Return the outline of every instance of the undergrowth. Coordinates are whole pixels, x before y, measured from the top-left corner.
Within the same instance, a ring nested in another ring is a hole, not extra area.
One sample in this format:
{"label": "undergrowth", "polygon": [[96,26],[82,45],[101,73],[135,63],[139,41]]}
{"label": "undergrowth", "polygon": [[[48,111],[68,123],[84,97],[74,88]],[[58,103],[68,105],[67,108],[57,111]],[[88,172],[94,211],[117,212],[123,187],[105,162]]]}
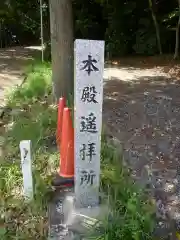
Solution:
{"label": "undergrowth", "polygon": [[111,214],[111,220],[105,223],[105,232],[100,239],[103,240],[111,240],[115,239],[120,240],[120,239],[131,240],[152,239],[153,232],[154,226],[154,207],[152,203],[148,198],[143,190],[139,188],[136,184],[134,184],[130,176],[130,172],[123,166],[122,160],[122,156],[117,149],[104,138],[103,137],[102,144],[101,156],[102,164],[102,169],[101,180],[102,190],[108,195],[109,199],[109,203]]}
{"label": "undergrowth", "polygon": [[[47,239],[48,231],[48,216],[47,211],[48,207],[48,203],[51,197],[51,184],[52,175],[57,167],[59,157],[55,146],[56,116],[57,110],[56,106],[52,104],[51,87],[51,69],[49,64],[38,64],[34,63],[28,70],[26,82],[20,87],[14,90],[9,97],[7,105],[9,110],[5,114],[3,118],[3,124],[0,128],[1,135],[0,144],[0,239],[3,240]],[[153,212],[150,205],[144,195],[131,181],[127,173],[121,164],[121,158],[117,153],[116,149],[106,141],[103,136],[102,144],[101,163],[101,185],[104,192],[108,194],[111,207],[111,212],[112,220],[104,224],[105,233],[97,239],[113,240],[118,239],[129,240],[152,239],[151,234],[153,227],[152,216]],[[34,189],[34,198],[31,202],[27,202],[23,199],[22,184],[22,178],[20,160],[19,144],[21,140],[32,140],[32,146],[33,169]]]}

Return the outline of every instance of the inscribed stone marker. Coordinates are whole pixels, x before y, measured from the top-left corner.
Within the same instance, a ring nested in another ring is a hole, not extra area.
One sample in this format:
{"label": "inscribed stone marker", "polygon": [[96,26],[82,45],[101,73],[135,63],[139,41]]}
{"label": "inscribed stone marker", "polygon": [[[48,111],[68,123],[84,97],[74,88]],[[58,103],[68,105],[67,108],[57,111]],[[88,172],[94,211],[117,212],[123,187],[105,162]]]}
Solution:
{"label": "inscribed stone marker", "polygon": [[102,117],[103,84],[104,58],[104,41],[86,40],[75,40],[75,86],[74,91],[75,100],[74,98],[75,106],[75,181],[75,185],[76,205],[80,207],[95,206],[99,204],[100,159],[101,139]]}
{"label": "inscribed stone marker", "polygon": [[32,171],[32,167],[31,150],[31,141],[29,140],[24,140],[20,142],[20,146],[21,160],[22,172],[23,176],[24,194],[25,198],[31,200],[33,197],[33,188]]}

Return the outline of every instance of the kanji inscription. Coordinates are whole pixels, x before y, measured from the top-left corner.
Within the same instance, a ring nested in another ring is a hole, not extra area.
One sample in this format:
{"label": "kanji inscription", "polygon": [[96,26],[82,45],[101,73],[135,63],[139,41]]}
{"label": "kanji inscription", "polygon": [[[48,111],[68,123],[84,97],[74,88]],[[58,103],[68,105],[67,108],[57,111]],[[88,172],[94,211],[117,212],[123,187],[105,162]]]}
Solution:
{"label": "kanji inscription", "polygon": [[88,86],[84,87],[82,91],[82,95],[81,100],[84,102],[93,103],[97,103],[96,98],[96,94],[97,94],[95,86]]}
{"label": "kanji inscription", "polygon": [[81,123],[80,121],[81,127],[80,132],[86,132],[93,133],[97,133],[96,119],[96,115],[95,117],[94,113],[91,112],[88,116],[81,116]]}
{"label": "kanji inscription", "polygon": [[[74,91],[75,100],[74,98],[75,106],[74,122],[75,136],[75,187],[76,203],[78,207],[93,206],[99,204],[99,187],[100,165],[101,136],[102,120],[102,111],[103,89],[103,80],[104,58],[104,41],[84,40],[75,40],[75,86]],[[89,196],[87,197],[82,197],[83,196]]]}
{"label": "kanji inscription", "polygon": [[97,60],[92,58],[92,56],[90,55],[88,55],[88,59],[87,60],[83,60],[82,62],[84,65],[81,69],[81,70],[85,70],[88,74],[89,75],[90,75],[92,71],[99,71],[99,70],[95,65],[97,62]]}
{"label": "kanji inscription", "polygon": [[88,157],[88,161],[91,162],[94,155],[95,157],[96,153],[95,145],[97,144],[94,143],[89,143],[87,144],[82,144],[82,148],[80,150],[80,156],[82,160],[86,160]]}

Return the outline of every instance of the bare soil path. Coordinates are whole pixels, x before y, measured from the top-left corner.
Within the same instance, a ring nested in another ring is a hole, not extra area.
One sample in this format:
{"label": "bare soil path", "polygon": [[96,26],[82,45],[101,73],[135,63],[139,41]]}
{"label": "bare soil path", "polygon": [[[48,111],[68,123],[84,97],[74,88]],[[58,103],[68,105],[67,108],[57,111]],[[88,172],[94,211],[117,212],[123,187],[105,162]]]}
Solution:
{"label": "bare soil path", "polygon": [[21,84],[23,80],[23,75],[25,67],[27,67],[30,61],[32,60],[39,55],[40,55],[40,48],[36,47],[13,47],[15,48],[1,49],[0,50],[0,107],[1,107],[6,104],[5,103],[5,99],[6,91],[10,90],[16,86]]}
{"label": "bare soil path", "polygon": [[[135,62],[130,65],[126,64],[114,65],[105,69],[104,78],[104,105],[103,118],[104,122],[108,127],[110,134],[117,139],[122,147],[124,159],[127,164],[132,171],[132,176],[142,187],[146,187],[151,195],[156,199],[158,217],[166,224],[166,220],[170,219],[174,219],[176,223],[180,222],[180,184],[179,180],[180,152],[180,82],[176,76],[175,78],[164,72],[164,67],[150,66],[143,65],[139,66]],[[165,224],[163,227],[166,228]]]}
{"label": "bare soil path", "polygon": [[[40,56],[40,47],[35,47],[31,46],[33,47],[17,47],[5,49],[0,49],[0,117],[4,111],[4,107],[6,104],[6,95],[9,90],[13,90],[16,86],[21,85],[24,79],[24,72],[25,68],[29,65],[31,61]],[[4,123],[3,125],[0,118],[0,158],[4,157],[3,156],[3,151],[1,142],[3,140],[1,139],[4,131]]]}

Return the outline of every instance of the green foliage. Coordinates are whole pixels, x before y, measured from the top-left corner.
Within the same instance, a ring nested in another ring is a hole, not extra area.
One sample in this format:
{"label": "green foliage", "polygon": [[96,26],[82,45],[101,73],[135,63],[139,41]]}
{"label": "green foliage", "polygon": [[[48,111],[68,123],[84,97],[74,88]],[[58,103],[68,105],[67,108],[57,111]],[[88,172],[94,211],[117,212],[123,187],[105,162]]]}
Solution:
{"label": "green foliage", "polygon": [[171,12],[167,14],[167,15],[163,20],[163,22],[167,22],[171,20],[176,17],[179,17],[179,13],[180,14],[178,10],[179,9],[176,9]]}
{"label": "green foliage", "polygon": [[[39,0],[26,1],[24,0],[7,0],[2,4],[0,12],[0,31],[7,28],[9,31],[13,31],[12,33],[16,35],[21,44],[26,43],[30,41],[39,40],[40,36],[40,5]],[[43,8],[44,20],[44,28],[48,30],[49,29],[49,25],[48,2],[44,0],[44,3],[46,7]]]}
{"label": "green foliage", "polygon": [[148,33],[144,31],[142,29],[136,32],[136,42],[134,46],[133,47],[134,51],[138,54],[144,55],[142,54],[151,55],[157,53],[157,44],[156,35],[154,34]]}
{"label": "green foliage", "polygon": [[[86,1],[82,0],[72,0],[75,31],[74,38],[97,39],[105,39],[106,43],[106,50],[109,56],[117,56],[134,53],[139,54],[157,54],[157,44],[154,25],[152,19],[151,11],[148,0],[144,1],[140,0],[120,0],[90,0]],[[1,3],[0,14],[0,20],[1,28],[13,28],[21,43],[27,43],[35,41],[40,45],[40,6],[38,0],[27,1],[23,0],[7,0]],[[159,1],[152,0],[152,8],[156,16],[160,29],[163,51],[168,52],[174,50],[174,33],[170,34],[168,30],[173,30],[176,26],[179,14],[177,1],[169,1],[164,3],[165,0]],[[47,42],[48,48],[45,54],[46,59],[50,60],[50,45],[48,44],[50,41],[48,0],[44,0],[43,3],[45,7],[43,10],[43,23],[45,42]],[[138,22],[144,22],[143,26]]]}
{"label": "green foliage", "polygon": [[175,30],[175,28],[176,28],[179,15],[180,14],[178,8],[175,8],[175,9],[169,12],[163,16],[162,21],[163,25],[168,29],[166,30]]}
{"label": "green foliage", "polygon": [[[56,127],[56,108],[51,103],[51,98],[48,91],[46,90],[50,88],[51,70],[49,64],[40,64],[36,62],[27,70],[27,81],[20,87],[13,92],[9,99],[8,106],[12,108],[11,114],[4,119],[7,125],[7,130],[3,132],[2,137],[1,147],[3,146],[4,155],[0,159],[1,164],[0,167],[0,207],[0,221],[1,225],[0,232],[0,238],[4,240],[13,239],[45,239],[47,236],[48,227],[47,226],[47,206],[50,195],[49,191],[52,172],[56,169],[56,165],[58,158],[57,152],[51,151],[52,145],[45,140],[54,135]],[[22,193],[22,177],[20,163],[19,142],[25,139],[30,139],[32,142],[33,168],[34,190],[34,200],[31,202],[25,202]]]}
{"label": "green foliage", "polygon": [[[152,55],[155,53],[157,53],[157,41],[155,31],[156,30],[152,29],[152,21],[145,18],[146,19],[140,19],[139,23],[139,27],[138,31],[136,31],[135,37],[136,41],[134,45],[133,46],[134,51],[138,54],[141,54]],[[147,28],[150,29],[147,33]]]}
{"label": "green foliage", "polygon": [[105,232],[100,239],[109,239],[107,240],[120,239],[131,240],[152,239],[152,234],[154,226],[154,208],[153,206],[144,194],[142,190],[138,188],[131,180],[128,172],[122,165],[122,158],[121,154],[118,154],[117,149],[103,139],[102,148],[102,187],[103,191],[107,193],[109,199],[110,205],[111,219],[106,223],[105,228]]}
{"label": "green foliage", "polygon": [[27,68],[27,78],[22,88],[14,89],[16,90],[10,94],[9,99],[9,103],[10,105],[14,103],[14,98],[16,99],[16,103],[22,101],[28,102],[34,100],[34,101],[38,98],[40,98],[47,95],[51,90],[51,71],[50,64],[48,63],[41,64],[43,63],[34,62],[28,70]]}

